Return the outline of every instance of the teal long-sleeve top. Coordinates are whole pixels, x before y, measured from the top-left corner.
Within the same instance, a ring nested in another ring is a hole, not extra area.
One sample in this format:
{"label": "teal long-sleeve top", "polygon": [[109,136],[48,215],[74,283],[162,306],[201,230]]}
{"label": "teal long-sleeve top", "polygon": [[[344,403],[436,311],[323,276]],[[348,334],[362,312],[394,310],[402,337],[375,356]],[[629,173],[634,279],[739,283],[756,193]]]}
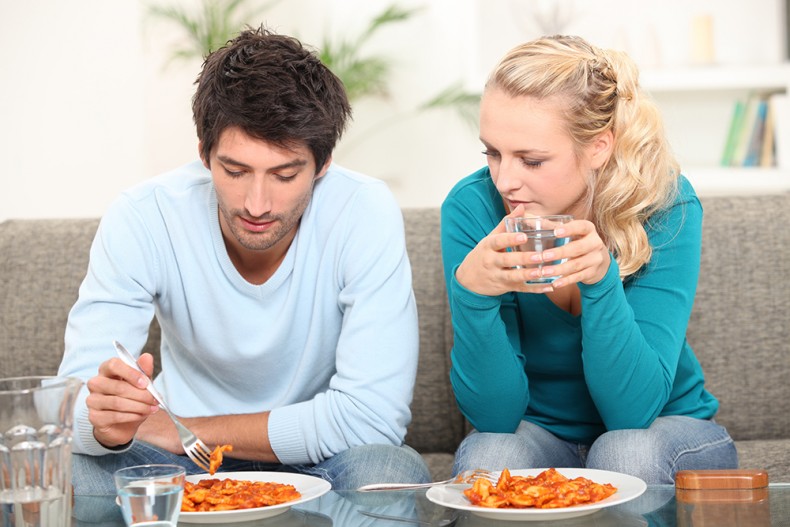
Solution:
{"label": "teal long-sleeve top", "polygon": [[639,272],[622,281],[614,257],[604,278],[594,285],[579,284],[582,308],[579,317],[562,310],[543,294],[512,292],[498,296],[484,296],[465,289],[455,278],[456,269],[471,250],[500,223],[506,212],[501,198],[493,184],[487,167],[459,181],[442,204],[442,252],[454,334],[451,381],[460,410],[478,431],[512,433],[525,419],[568,441],[590,444],[607,430],[648,428],[657,416],[681,415],[699,418],[713,418],[719,402],[705,389],[703,371],[685,337],[700,268],[702,207],[690,183],[681,175],[678,194],[671,206],[651,218],[645,228],[653,251],[651,260]]}

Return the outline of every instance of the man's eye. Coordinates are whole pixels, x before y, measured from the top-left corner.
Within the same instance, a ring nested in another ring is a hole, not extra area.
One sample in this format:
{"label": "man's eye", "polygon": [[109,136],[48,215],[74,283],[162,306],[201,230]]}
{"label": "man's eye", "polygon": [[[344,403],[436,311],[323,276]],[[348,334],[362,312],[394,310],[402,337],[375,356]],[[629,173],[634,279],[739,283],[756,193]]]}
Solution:
{"label": "man's eye", "polygon": [[235,171],[231,170],[226,167],[223,167],[224,170],[229,177],[239,177],[243,175],[245,173],[242,171]]}

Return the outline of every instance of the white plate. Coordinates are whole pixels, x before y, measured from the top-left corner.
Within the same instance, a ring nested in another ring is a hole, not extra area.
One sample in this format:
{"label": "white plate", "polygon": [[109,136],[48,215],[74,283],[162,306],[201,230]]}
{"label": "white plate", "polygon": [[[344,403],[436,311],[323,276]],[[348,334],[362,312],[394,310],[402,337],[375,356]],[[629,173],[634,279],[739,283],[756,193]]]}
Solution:
{"label": "white plate", "polygon": [[[530,508],[516,509],[504,509],[489,508],[472,505],[463,492],[469,485],[453,485],[439,486],[429,489],[426,495],[429,500],[439,505],[455,509],[469,511],[481,517],[502,520],[529,521],[566,519],[593,513],[598,510],[632,500],[640,496],[646,489],[646,483],[640,479],[629,475],[601,470],[587,469],[560,468],[556,471],[569,478],[584,477],[601,484],[610,483],[618,489],[616,493],[605,499],[591,504],[551,509]],[[536,476],[547,469],[510,470],[512,476]]]}
{"label": "white plate", "polygon": [[192,512],[180,512],[179,517],[179,523],[202,524],[224,524],[268,518],[286,512],[293,506],[313,500],[327,493],[331,488],[331,484],[320,478],[299,474],[280,472],[265,472],[249,471],[247,472],[226,472],[218,473],[212,476],[206,473],[186,476],[186,480],[192,483],[196,483],[203,479],[230,479],[281,483],[282,484],[292,484],[301,495],[299,499],[281,504],[257,508],[226,511]]}

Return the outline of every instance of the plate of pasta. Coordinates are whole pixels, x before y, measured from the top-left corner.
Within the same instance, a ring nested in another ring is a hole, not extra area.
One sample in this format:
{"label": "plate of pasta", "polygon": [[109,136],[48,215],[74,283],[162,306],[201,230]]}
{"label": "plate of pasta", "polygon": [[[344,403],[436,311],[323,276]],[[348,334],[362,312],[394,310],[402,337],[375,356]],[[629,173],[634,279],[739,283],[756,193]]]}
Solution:
{"label": "plate of pasta", "polygon": [[471,485],[446,485],[430,488],[426,495],[429,500],[441,506],[470,512],[483,518],[518,521],[539,521],[567,519],[590,514],[602,509],[632,500],[644,493],[647,487],[644,481],[636,477],[620,473],[593,469],[559,468],[539,469],[503,470],[499,475],[499,483],[490,484],[486,481],[478,481]]}
{"label": "plate of pasta", "polygon": [[211,475],[207,473],[187,476],[181,510],[178,523],[201,524],[225,524],[263,519],[287,512],[291,507],[316,499],[325,494],[332,488],[329,482],[317,477],[294,473],[250,471],[246,472],[227,472]]}

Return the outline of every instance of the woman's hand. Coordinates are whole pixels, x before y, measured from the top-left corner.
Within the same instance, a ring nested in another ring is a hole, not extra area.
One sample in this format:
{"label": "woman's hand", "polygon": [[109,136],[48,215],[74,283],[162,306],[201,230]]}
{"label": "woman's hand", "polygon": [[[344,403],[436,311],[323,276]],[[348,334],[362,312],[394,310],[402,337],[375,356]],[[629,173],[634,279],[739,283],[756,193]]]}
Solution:
{"label": "woman's hand", "polygon": [[[571,241],[565,245],[539,253],[530,252],[508,251],[509,247],[515,248],[526,241],[526,234],[506,232],[503,219],[490,234],[481,240],[468,254],[456,271],[456,278],[461,285],[477,294],[495,296],[510,292],[546,293],[577,282],[591,284],[600,281],[607,272],[610,261],[610,256],[594,225],[586,220],[574,220],[554,230],[558,237],[570,237]],[[550,284],[526,284],[528,280],[553,276],[562,276]],[[537,263],[557,261],[567,259],[564,263],[536,268]],[[523,209],[519,205],[508,217],[523,215]]]}
{"label": "woman's hand", "polygon": [[546,292],[576,283],[593,284],[601,281],[608,271],[611,259],[609,252],[599,235],[594,224],[587,220],[574,220],[555,229],[555,236],[560,237],[570,237],[571,241],[565,245],[539,253],[532,253],[529,260],[532,265],[542,262],[549,262],[566,259],[563,264],[544,266],[539,270],[533,272],[544,277],[559,276]]}
{"label": "woman's hand", "polygon": [[[515,247],[526,242],[526,235],[522,233],[510,233],[506,231],[504,218],[498,225],[469,252],[456,271],[456,280],[467,289],[481,295],[496,296],[512,291],[527,292],[544,292],[545,285],[526,284],[527,279],[533,278],[530,269],[516,267],[530,264],[529,257],[532,253],[508,251],[508,247]],[[520,204],[508,217],[524,215],[523,208]]]}

